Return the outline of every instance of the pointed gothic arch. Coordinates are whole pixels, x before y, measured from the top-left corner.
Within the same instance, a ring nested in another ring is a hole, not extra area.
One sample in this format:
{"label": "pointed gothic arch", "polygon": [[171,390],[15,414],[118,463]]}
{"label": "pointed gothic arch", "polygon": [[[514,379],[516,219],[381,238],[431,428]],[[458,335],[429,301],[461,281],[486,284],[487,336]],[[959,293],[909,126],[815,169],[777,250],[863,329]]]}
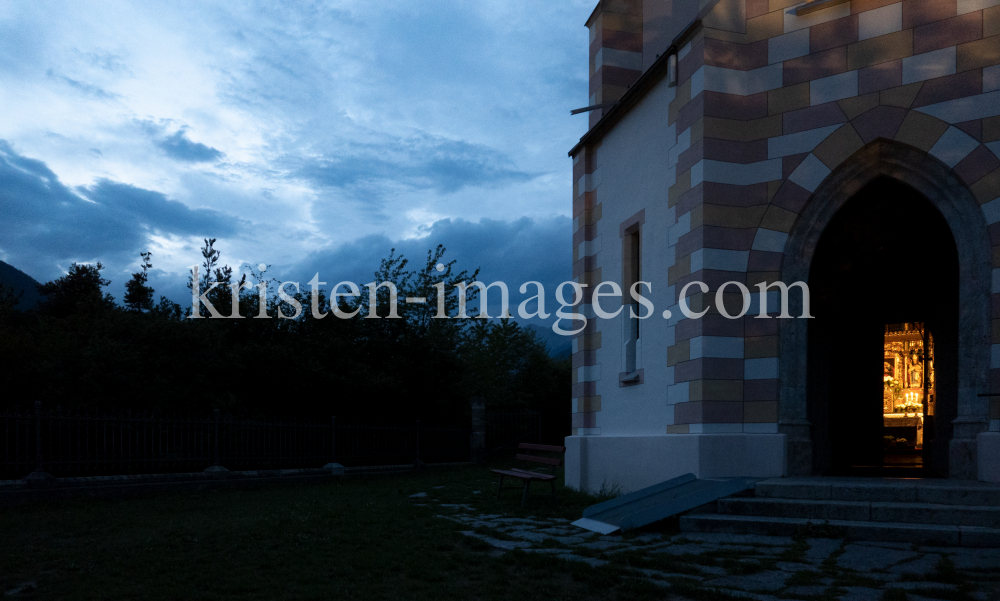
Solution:
{"label": "pointed gothic arch", "polygon": [[[808,281],[813,258],[822,234],[836,213],[863,188],[878,178],[889,178],[910,187],[928,200],[941,214],[954,237],[958,256],[958,297],[957,418],[953,420],[953,432],[949,449],[949,478],[976,479],[976,436],[987,429],[989,421],[989,400],[978,395],[987,390],[990,342],[991,250],[985,217],[975,197],[950,167],[928,153],[899,142],[878,138],[862,147],[826,176],[801,208],[785,245],[781,276],[783,282]],[[807,382],[808,356],[808,324],[805,319],[782,320],[780,331],[780,366],[779,431],[787,435],[787,475],[810,475],[813,468],[813,444],[808,417],[809,392]],[[858,302],[863,302],[863,292],[859,292]]]}

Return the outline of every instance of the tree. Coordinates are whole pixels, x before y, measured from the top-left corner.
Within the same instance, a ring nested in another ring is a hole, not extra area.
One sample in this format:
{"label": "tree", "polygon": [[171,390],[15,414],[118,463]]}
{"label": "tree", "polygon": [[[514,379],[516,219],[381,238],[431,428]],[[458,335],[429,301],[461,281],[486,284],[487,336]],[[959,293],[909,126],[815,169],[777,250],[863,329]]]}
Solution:
{"label": "tree", "polygon": [[[428,303],[414,306],[415,323],[422,328],[428,328],[437,323],[444,324],[445,320],[433,320],[438,311],[440,283],[444,282],[444,314],[453,317],[458,314],[459,299],[456,285],[461,282],[469,283],[477,279],[480,271],[478,267],[470,274],[465,270],[452,274],[456,261],[443,262],[445,247],[439,244],[433,251],[428,250],[426,262],[422,270],[414,274],[414,295],[425,297]],[[468,300],[475,300],[479,292],[476,287],[468,291]],[[436,268],[441,264],[441,269]]]}
{"label": "tree", "polygon": [[112,310],[115,306],[113,296],[102,292],[102,288],[110,284],[110,280],[102,279],[100,271],[105,267],[99,262],[94,265],[73,263],[65,276],[38,286],[39,292],[46,297],[40,307],[42,312],[59,318],[77,314],[93,314]]}
{"label": "tree", "polygon": [[[396,286],[398,293],[398,313],[404,322],[419,331],[425,331],[437,324],[451,323],[460,328],[463,324],[451,320],[433,319],[439,312],[439,290],[444,290],[444,315],[454,318],[458,311],[459,300],[455,286],[460,282],[470,283],[479,276],[479,268],[470,274],[465,270],[453,274],[455,259],[444,264],[443,257],[446,249],[441,244],[433,250],[428,250],[426,263],[419,271],[407,270],[410,261],[402,255],[395,255],[395,249],[390,249],[390,255],[381,261],[379,269],[374,275],[376,285],[389,281]],[[345,311],[360,309],[359,318],[369,317],[368,290],[362,287],[360,298],[350,305],[341,299],[341,309]],[[377,306],[380,315],[388,314],[390,292],[385,286],[377,290]],[[478,295],[478,289],[472,287],[467,294],[468,301],[474,301]],[[407,297],[424,299],[423,303],[405,303]]]}
{"label": "tree", "polygon": [[[266,278],[263,273],[271,266],[260,262],[259,266],[264,269],[255,269],[252,264],[248,266],[251,278],[256,282],[241,293],[241,315],[252,318],[260,316],[262,310],[260,301],[261,295],[261,287],[263,287],[263,295],[266,301],[263,308],[264,314],[272,318],[277,317],[276,308],[278,302],[271,290],[281,283],[275,278]],[[284,314],[288,314],[287,306]]]}
{"label": "tree", "polygon": [[16,292],[13,287],[0,284],[0,316],[8,314],[16,307],[24,293],[24,291]]}
{"label": "tree", "polygon": [[530,379],[532,367],[549,362],[544,345],[532,331],[520,327],[513,319],[501,319],[497,321],[477,320],[466,334],[461,352],[466,370],[466,387],[468,394],[486,397],[488,405],[524,405],[533,404],[532,390],[524,384]]}
{"label": "tree", "polygon": [[161,295],[158,303],[150,309],[150,313],[169,321],[181,321],[183,313],[180,305]]}
{"label": "tree", "polygon": [[[227,265],[219,267],[220,251],[214,248],[215,239],[204,239],[205,244],[201,249],[203,257],[202,269],[197,283],[199,295],[203,294],[219,313],[225,315],[225,307],[231,307],[232,289],[232,268]],[[203,305],[199,309],[199,314],[205,317],[211,315],[207,307]],[[246,277],[244,274],[236,285],[241,291],[246,282]],[[190,276],[187,287],[192,290],[196,284]],[[208,291],[215,283],[219,284],[213,289]]]}
{"label": "tree", "polygon": [[[567,430],[571,362],[549,360],[541,343],[511,319],[458,319],[458,283],[478,280],[478,270],[467,273],[445,258],[444,246],[436,246],[415,264],[392,251],[377,267],[375,283],[390,281],[398,287],[398,319],[387,319],[387,287],[379,288],[379,319],[366,319],[369,309],[368,289],[362,284],[359,297],[339,297],[340,307],[346,314],[358,310],[357,318],[311,318],[311,291],[308,286],[298,292],[286,289],[303,308],[297,319],[277,319],[277,308],[290,317],[295,309],[278,299],[270,269],[250,268],[246,280],[267,287],[268,319],[251,319],[261,311],[259,289],[246,289],[239,297],[242,319],[206,323],[184,319],[181,307],[163,297],[154,305],[148,278],[152,256],[143,252],[141,267],[127,286],[126,310],[110,310],[82,319],[52,319],[45,312],[0,312],[0,357],[9,368],[0,372],[0,388],[17,389],[35,385],[36,397],[69,406],[201,411],[211,406],[258,416],[307,417],[375,417],[389,413],[401,419],[455,420],[467,418],[469,396],[485,395],[491,408],[505,407],[540,411],[544,424],[554,423],[547,438],[556,439]],[[109,283],[100,277],[101,265],[74,265],[66,276],[41,287],[47,312],[66,316],[96,307],[113,307],[112,299],[101,290]],[[235,281],[232,269],[221,265],[215,239],[206,239],[198,277],[199,295],[214,282]],[[206,298],[223,314],[229,314],[233,290],[217,287]],[[318,292],[320,311],[330,312],[330,287]],[[475,287],[468,289],[470,316],[483,295]],[[0,310],[6,297],[0,289]]]}
{"label": "tree", "polygon": [[153,288],[147,285],[149,275],[148,270],[152,267],[150,252],[139,253],[142,259],[141,271],[132,274],[132,279],[127,282],[125,288],[124,303],[127,310],[135,312],[150,312],[153,308],[153,298],[154,292]]}

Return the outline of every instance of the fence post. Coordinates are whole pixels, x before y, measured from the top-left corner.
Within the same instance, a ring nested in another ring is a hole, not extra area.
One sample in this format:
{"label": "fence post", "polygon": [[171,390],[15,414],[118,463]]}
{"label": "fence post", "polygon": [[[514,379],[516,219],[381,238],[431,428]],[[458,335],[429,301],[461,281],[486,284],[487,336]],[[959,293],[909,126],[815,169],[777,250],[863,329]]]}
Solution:
{"label": "fence post", "polygon": [[329,468],[331,475],[345,475],[345,468],[340,464],[336,462],[336,417],[331,415],[331,448],[330,463],[323,466],[324,470]]}
{"label": "fence post", "polygon": [[221,465],[219,449],[220,427],[220,411],[217,407],[214,411],[214,454],[213,465],[203,470],[206,472],[225,472],[230,471]]}
{"label": "fence post", "polygon": [[485,463],[486,453],[485,397],[473,397],[470,399],[471,413],[470,458],[470,461],[477,463]]}
{"label": "fence post", "polygon": [[43,465],[41,435],[42,426],[41,413],[42,401],[35,401],[34,405],[35,409],[36,450],[36,465],[35,470],[26,476],[25,480],[29,487],[41,487],[51,483],[56,478],[43,470]]}
{"label": "fence post", "polygon": [[419,469],[424,465],[420,458],[420,421],[418,418],[416,421],[416,458],[414,462],[414,467]]}

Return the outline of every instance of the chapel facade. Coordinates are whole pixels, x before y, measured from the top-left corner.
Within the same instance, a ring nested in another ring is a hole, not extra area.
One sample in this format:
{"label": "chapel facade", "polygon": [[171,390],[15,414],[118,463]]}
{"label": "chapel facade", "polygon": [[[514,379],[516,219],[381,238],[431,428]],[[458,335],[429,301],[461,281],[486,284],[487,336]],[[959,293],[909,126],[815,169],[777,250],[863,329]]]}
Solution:
{"label": "chapel facade", "polygon": [[[572,436],[567,438],[566,485],[592,491],[616,485],[629,492],[691,471],[699,477],[845,475],[910,475],[1000,482],[1000,0],[601,0],[586,23],[590,31],[590,129],[573,149],[573,277],[585,286],[582,310],[589,323],[573,340]],[[615,282],[626,299],[593,295],[600,282]],[[781,287],[757,288],[777,281],[789,286],[787,314],[782,318]],[[687,302],[698,317],[685,317],[677,301],[685,285]],[[652,311],[628,295],[633,285],[653,306]]]}

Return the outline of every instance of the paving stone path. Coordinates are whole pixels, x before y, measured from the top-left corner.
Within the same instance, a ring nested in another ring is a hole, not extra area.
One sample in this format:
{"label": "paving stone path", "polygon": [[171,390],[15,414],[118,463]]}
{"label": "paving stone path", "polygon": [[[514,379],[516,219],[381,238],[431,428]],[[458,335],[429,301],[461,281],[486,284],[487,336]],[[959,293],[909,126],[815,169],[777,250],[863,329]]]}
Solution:
{"label": "paving stone path", "polygon": [[[893,599],[1000,599],[1000,549],[926,547],[905,543],[848,541],[826,538],[792,538],[754,535],[681,533],[677,534],[601,535],[573,526],[564,518],[520,518],[497,515],[476,514],[471,506],[431,503],[444,511],[436,517],[454,522],[461,533],[488,543],[496,555],[514,551],[547,554],[599,568],[628,557],[629,574],[668,588],[677,587],[679,593],[695,588],[725,591],[731,595],[760,600],[781,599],[836,599],[848,601],[882,600],[890,589],[902,589],[888,596]],[[414,495],[414,501],[427,498]]]}

